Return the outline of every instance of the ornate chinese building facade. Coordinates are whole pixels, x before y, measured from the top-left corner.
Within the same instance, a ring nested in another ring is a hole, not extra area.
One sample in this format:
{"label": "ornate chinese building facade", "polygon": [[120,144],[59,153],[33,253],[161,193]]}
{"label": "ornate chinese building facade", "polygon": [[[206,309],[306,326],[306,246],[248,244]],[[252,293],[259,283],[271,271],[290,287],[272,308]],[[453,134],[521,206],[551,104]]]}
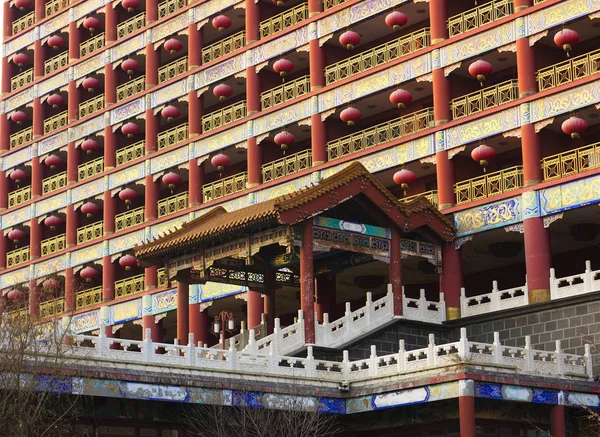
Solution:
{"label": "ornate chinese building facade", "polygon": [[[576,435],[581,419],[574,416],[579,406],[598,407],[590,345],[600,341],[599,271],[600,136],[600,0],[282,0],[165,0],[16,0],[4,2],[0,130],[0,285],[3,308],[9,320],[25,316],[42,322],[59,317],[72,333],[118,345],[143,350],[144,342],[178,344],[177,357],[203,350],[214,359],[196,365],[243,373],[248,364],[234,353],[303,358],[304,380],[323,381],[322,411],[346,415],[355,435],[524,435],[551,430],[554,436]],[[259,392],[271,378],[294,378],[265,361],[265,380],[256,384]],[[440,356],[452,353],[476,366],[453,371]],[[437,348],[430,331],[447,346]],[[116,358],[124,349],[106,347]],[[242,390],[232,378],[228,390]]]}

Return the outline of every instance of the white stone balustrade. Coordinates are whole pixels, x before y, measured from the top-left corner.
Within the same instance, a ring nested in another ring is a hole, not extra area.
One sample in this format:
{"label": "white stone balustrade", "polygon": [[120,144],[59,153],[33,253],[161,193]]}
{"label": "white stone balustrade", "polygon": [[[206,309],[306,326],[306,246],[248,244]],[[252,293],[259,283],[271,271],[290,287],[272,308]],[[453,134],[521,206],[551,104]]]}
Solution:
{"label": "white stone balustrade", "polygon": [[443,292],[439,294],[440,302],[427,301],[425,295],[425,290],[421,289],[419,299],[408,298],[405,294],[403,297],[403,316],[408,319],[440,324],[446,320],[446,306]]}
{"label": "white stone balustrade", "polygon": [[[162,367],[177,366],[193,370],[213,371],[217,370],[237,374],[256,374],[277,377],[303,377],[316,382],[346,383],[372,380],[374,378],[409,375],[414,372],[461,364],[475,364],[479,366],[501,367],[500,371],[516,374],[525,374],[573,379],[593,379],[591,354],[589,344],[585,348],[585,355],[566,354],[562,351],[560,341],[556,342],[556,351],[543,351],[531,349],[529,336],[525,340],[525,347],[501,346],[498,333],[494,333],[494,344],[489,344],[469,341],[466,335],[466,329],[462,328],[458,342],[436,345],[433,333],[429,337],[429,345],[425,348],[406,351],[402,339],[397,353],[377,357],[375,347],[371,346],[371,357],[353,362],[348,359],[348,352],[344,350],[342,362],[314,359],[312,346],[308,348],[306,358],[285,356],[274,353],[271,343],[268,353],[262,354],[207,348],[195,347],[192,333],[189,339],[190,346],[152,343],[150,329],[146,330],[145,340],[141,341],[107,338],[104,334],[104,329],[100,329],[100,336],[78,335],[74,346],[67,352],[74,357],[78,356],[90,363],[108,361],[114,367],[125,367],[129,364],[152,365],[157,368]],[[133,345],[140,351],[126,350]],[[164,354],[155,353],[159,348],[165,350]],[[83,341],[94,346],[90,347],[82,346]],[[115,349],[110,347],[113,343],[120,347]]]}
{"label": "white stone balustrade", "polygon": [[586,267],[583,274],[569,276],[561,278],[556,278],[554,268],[550,268],[550,292],[552,300],[580,295],[598,291],[600,291],[600,270],[591,271],[591,261],[586,261]]}

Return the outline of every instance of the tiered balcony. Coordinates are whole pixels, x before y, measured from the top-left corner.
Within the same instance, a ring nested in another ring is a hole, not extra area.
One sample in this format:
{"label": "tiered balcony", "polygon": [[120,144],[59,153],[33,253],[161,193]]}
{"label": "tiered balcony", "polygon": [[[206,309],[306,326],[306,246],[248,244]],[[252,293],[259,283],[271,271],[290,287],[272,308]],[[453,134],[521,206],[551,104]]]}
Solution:
{"label": "tiered balcony", "polygon": [[34,76],[34,72],[33,68],[31,68],[18,74],[12,77],[11,78],[11,92],[26,85],[29,83],[33,82]]}
{"label": "tiered balcony", "polygon": [[550,180],[564,177],[600,167],[600,143],[595,143],[547,157],[542,160],[542,166],[544,173],[544,180]]}
{"label": "tiered balcony", "polygon": [[581,79],[592,75],[600,71],[600,49],[591,52],[553,65],[539,70],[537,74],[539,92],[549,89]]}
{"label": "tiered balcony", "polygon": [[486,24],[496,21],[513,13],[513,0],[492,0],[492,1],[452,17],[448,19],[448,24],[449,36],[453,37],[471,30],[476,29]]}
{"label": "tiered balcony", "polygon": [[187,191],[163,199],[158,202],[158,218],[163,217],[183,210],[188,207],[188,203],[189,193]]}
{"label": "tiered balcony", "polygon": [[264,110],[283,103],[289,100],[292,100],[300,96],[310,92],[310,76],[307,75],[269,90],[261,93],[261,109]]}
{"label": "tiered balcony", "polygon": [[143,140],[128,146],[117,150],[116,155],[116,166],[122,165],[144,156],[145,150],[145,141]]}
{"label": "tiered balcony", "polygon": [[260,25],[260,38],[262,39],[288,28],[307,19],[308,17],[308,2],[305,2],[270,18],[261,22]]}
{"label": "tiered balcony", "polygon": [[92,224],[78,228],[77,231],[77,245],[82,244],[103,237],[103,221],[99,221]]}
{"label": "tiered balcony", "polygon": [[68,124],[68,111],[64,111],[48,119],[44,120],[44,134],[50,133],[57,129],[64,127]]}
{"label": "tiered balcony", "polygon": [[67,172],[65,171],[53,176],[46,178],[42,180],[42,194],[47,194],[54,191],[67,186]]}
{"label": "tiered balcony", "polygon": [[161,269],[157,269],[157,286],[158,288],[162,288],[167,287],[168,283],[165,268],[159,268]]}
{"label": "tiered balcony", "polygon": [[188,58],[189,57],[185,56],[163,66],[158,69],[158,82],[159,84],[169,80],[187,72],[188,68]]}
{"label": "tiered balcony", "polygon": [[247,113],[246,101],[244,100],[231,105],[206,115],[202,117],[202,126],[203,132],[207,132],[229,124],[246,117]]}
{"label": "tiered balcony", "polygon": [[404,116],[396,120],[380,124],[350,135],[328,142],[327,147],[329,161],[353,154],[387,142],[407,136],[432,127],[434,123],[433,108],[429,108]]}
{"label": "tiered balcony", "polygon": [[158,4],[158,19],[160,19],[175,12],[180,9],[184,8],[187,4],[187,0],[167,0]]}
{"label": "tiered balcony", "polygon": [[135,209],[124,212],[116,215],[115,218],[115,230],[116,232],[130,228],[144,223],[145,211],[143,206]]}
{"label": "tiered balcony", "polygon": [[69,5],[69,0],[51,0],[46,2],[45,7],[45,16],[47,17],[59,11],[68,7]]}
{"label": "tiered balcony", "polygon": [[417,31],[381,45],[369,50],[328,66],[325,69],[326,84],[328,85],[379,66],[426,47],[430,44],[430,28],[424,28]]}
{"label": "tiered balcony", "polygon": [[145,25],[145,12],[143,12],[121,23],[117,27],[117,38],[120,39],[144,27]]}
{"label": "tiered balcony", "polygon": [[120,101],[132,96],[145,90],[145,76],[141,76],[137,78],[120,85],[116,89],[116,100]]}
{"label": "tiered balcony", "polygon": [[145,275],[141,274],[133,277],[121,280],[115,282],[114,286],[115,290],[115,298],[119,298],[128,296],[139,293],[144,291],[144,279]]}
{"label": "tiered balcony", "polygon": [[262,166],[262,172],[263,182],[267,182],[282,178],[289,175],[311,168],[312,164],[312,154],[310,150],[305,150],[282,158]]}
{"label": "tiered balcony", "polygon": [[452,100],[451,105],[453,119],[459,119],[465,117],[493,108],[518,99],[519,94],[518,89],[518,80],[510,80],[505,82],[480,90]]}
{"label": "tiered balcony", "polygon": [[228,196],[246,189],[247,179],[247,172],[243,172],[232,176],[228,177],[203,186],[202,188],[203,192],[203,199],[204,203]]}
{"label": "tiered balcony", "polygon": [[68,51],[65,51],[57,55],[44,62],[44,73],[49,74],[56,70],[68,65]]}
{"label": "tiered balcony", "polygon": [[65,304],[64,301],[64,297],[58,298],[43,302],[40,303],[39,309],[41,318],[47,318],[59,315],[63,313]]}
{"label": "tiered balcony", "polygon": [[35,21],[35,15],[34,10],[24,16],[12,22],[12,31],[13,35],[14,35],[29,27],[34,25]]}
{"label": "tiered balcony", "polygon": [[9,268],[29,261],[30,257],[30,246],[24,247],[7,252],[6,257],[6,267]]}
{"label": "tiered balcony", "polygon": [[94,97],[93,98],[79,104],[79,117],[80,119],[90,115],[104,108],[104,93]]}
{"label": "tiered balcony", "polygon": [[85,308],[94,305],[102,303],[102,286],[99,286],[86,290],[76,293],[76,309]]}
{"label": "tiered balcony", "polygon": [[459,205],[476,201],[515,190],[523,187],[523,166],[516,166],[492,173],[485,174],[481,176],[460,182],[455,184],[456,204]]}
{"label": "tiered balcony", "polygon": [[85,41],[80,44],[80,57],[83,57],[104,47],[105,43],[105,33],[101,33],[96,35]]}
{"label": "tiered balcony", "polygon": [[12,149],[19,146],[24,144],[30,141],[32,141],[33,137],[33,131],[32,127],[28,127],[10,136],[10,148]]}
{"label": "tiered balcony", "polygon": [[26,186],[11,192],[8,195],[8,207],[10,208],[28,201],[31,199],[31,186]]}
{"label": "tiered balcony", "polygon": [[57,236],[46,239],[41,241],[41,256],[44,256],[64,250],[66,247],[66,234],[62,234]]}
{"label": "tiered balcony", "polygon": [[429,191],[410,196],[405,197],[399,200],[402,202],[407,203],[408,203],[414,200],[419,197],[423,196],[433,205],[437,207],[438,205],[438,191],[436,190],[433,190]]}
{"label": "tiered balcony", "polygon": [[160,150],[187,140],[189,136],[189,127],[188,123],[184,123],[160,133],[157,137],[157,144],[158,150]]}
{"label": "tiered balcony", "polygon": [[240,31],[240,32],[218,41],[202,49],[202,62],[205,64],[210,62],[244,47],[245,45],[245,31]]}
{"label": "tiered balcony", "polygon": [[80,181],[87,178],[100,174],[104,171],[104,157],[100,157],[83,164],[78,165],[78,180]]}

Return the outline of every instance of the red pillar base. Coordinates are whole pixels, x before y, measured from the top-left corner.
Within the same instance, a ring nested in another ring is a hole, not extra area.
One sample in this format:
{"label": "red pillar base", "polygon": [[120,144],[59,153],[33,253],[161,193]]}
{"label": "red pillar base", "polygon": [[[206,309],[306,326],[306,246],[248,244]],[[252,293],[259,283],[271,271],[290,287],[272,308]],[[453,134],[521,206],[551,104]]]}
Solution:
{"label": "red pillar base", "polygon": [[545,302],[550,300],[550,269],[552,266],[550,246],[550,240],[548,230],[544,227],[543,218],[539,217],[532,217],[524,220],[524,236],[525,256],[529,302],[532,303]]}
{"label": "red pillar base", "polygon": [[249,329],[253,329],[261,324],[261,319],[263,308],[262,296],[260,292],[254,291],[247,291],[247,325]]}

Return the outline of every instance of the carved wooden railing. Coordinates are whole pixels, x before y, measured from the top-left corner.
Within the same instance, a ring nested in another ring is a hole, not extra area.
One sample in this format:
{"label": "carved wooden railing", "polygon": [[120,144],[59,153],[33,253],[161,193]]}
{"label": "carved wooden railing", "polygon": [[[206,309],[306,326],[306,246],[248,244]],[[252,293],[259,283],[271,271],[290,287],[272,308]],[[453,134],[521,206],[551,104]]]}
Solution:
{"label": "carved wooden railing", "polygon": [[184,8],[187,4],[187,0],[167,0],[158,4],[158,19],[160,19],[175,12],[180,9]]}
{"label": "carved wooden railing", "polygon": [[203,186],[203,199],[205,203],[245,190],[247,182],[247,172],[244,172],[228,177]]}
{"label": "carved wooden railing", "polygon": [[286,82],[281,85],[261,93],[261,106],[262,110],[281,104],[289,100],[292,100],[300,96],[310,92],[310,77],[307,75],[290,82]]}
{"label": "carved wooden railing", "polygon": [[114,284],[115,294],[115,298],[123,297],[139,293],[144,291],[144,281],[145,275],[141,274],[136,276],[117,281]]}
{"label": "carved wooden railing", "polygon": [[116,88],[116,98],[118,102],[132,96],[145,90],[145,76],[141,76],[136,78],[121,85]]}
{"label": "carved wooden railing", "polygon": [[41,318],[46,318],[51,317],[62,314],[64,312],[65,302],[63,297],[58,298],[43,302],[40,303],[39,308],[39,313]]}
{"label": "carved wooden railing", "polygon": [[246,101],[244,100],[208,114],[202,117],[202,126],[203,132],[207,132],[229,124],[245,117],[247,113]]}
{"label": "carved wooden railing", "polygon": [[189,136],[189,127],[188,123],[184,123],[177,126],[162,132],[158,135],[157,140],[157,144],[158,150],[160,150],[182,142],[187,140]]}
{"label": "carved wooden railing", "polygon": [[85,308],[94,305],[102,303],[102,286],[98,286],[93,288],[78,292],[76,295],[76,309]]}
{"label": "carved wooden railing", "polygon": [[288,28],[307,19],[308,17],[308,1],[292,8],[263,21],[260,24],[260,37],[261,39],[274,34],[280,31]]}
{"label": "carved wooden railing", "polygon": [[122,23],[117,26],[117,37],[120,39],[144,27],[145,23],[145,12],[143,12],[129,19]]}
{"label": "carved wooden railing", "polygon": [[6,257],[6,267],[9,268],[29,261],[30,257],[30,246],[24,247],[7,252]]}
{"label": "carved wooden railing", "polygon": [[477,28],[486,24],[496,21],[513,13],[513,0],[492,0],[492,1],[449,18],[447,23],[450,37],[452,37]]}
{"label": "carved wooden railing", "polygon": [[487,174],[474,178],[456,183],[454,187],[456,196],[456,201],[457,205],[467,203],[512,191],[523,187],[523,166],[516,166],[507,169]]}
{"label": "carved wooden railing", "polygon": [[44,134],[47,134],[55,130],[65,126],[68,124],[68,111],[64,111],[48,119],[44,120]]}
{"label": "carved wooden railing", "polygon": [[144,156],[145,150],[145,139],[129,146],[127,146],[116,151],[116,166],[122,165]]}
{"label": "carved wooden railing", "polygon": [[82,244],[103,237],[103,220],[97,222],[78,228],[77,229],[77,244]]}
{"label": "carved wooden railing", "polygon": [[[28,84],[29,83],[33,82],[34,76],[34,72],[33,68],[31,68],[12,77],[11,78],[11,91],[13,91]],[[5,73],[8,74],[8,72]]]}
{"label": "carved wooden railing", "polygon": [[45,15],[46,17],[51,15],[59,11],[68,7],[69,5],[69,0],[50,0],[45,3]]}
{"label": "carved wooden railing", "polygon": [[42,180],[42,194],[47,194],[51,192],[67,186],[67,172],[65,171],[56,175],[46,178]]}
{"label": "carved wooden railing", "polygon": [[544,173],[544,180],[551,180],[574,174],[600,167],[600,143],[596,143],[543,158],[542,162],[542,166]]}
{"label": "carved wooden railing", "polygon": [[185,209],[188,207],[188,200],[189,194],[187,191],[185,192],[173,195],[159,201],[158,204],[158,217],[166,216]]}
{"label": "carved wooden railing", "polygon": [[31,186],[26,186],[11,192],[8,195],[8,207],[10,208],[28,201],[31,199]]}
{"label": "carved wooden railing", "polygon": [[41,241],[41,256],[44,256],[64,250],[66,247],[66,234],[60,234],[62,235],[55,236]]}
{"label": "carved wooden railing", "polygon": [[83,57],[104,47],[105,43],[105,33],[100,33],[81,43],[80,44],[80,57]]}
{"label": "carved wooden railing", "polygon": [[35,15],[34,10],[24,16],[12,22],[12,31],[13,35],[14,35],[29,27],[34,25],[35,21]]}
{"label": "carved wooden railing", "polygon": [[51,58],[44,62],[44,70],[45,74],[50,74],[50,73],[59,69],[67,65],[68,65],[68,51],[65,51]]}
{"label": "carved wooden railing", "polygon": [[600,49],[598,49],[586,54],[572,58],[562,62],[540,69],[537,73],[538,87],[540,92],[549,89],[587,77],[600,72]]}
{"label": "carved wooden railing", "polygon": [[240,31],[240,32],[218,41],[202,49],[202,55],[203,63],[208,63],[234,51],[243,48],[245,45],[245,31]]}
{"label": "carved wooden railing", "polygon": [[10,148],[12,149],[33,140],[33,131],[32,127],[28,127],[10,136]]}
{"label": "carved wooden railing", "polygon": [[102,156],[100,157],[85,163],[78,166],[78,181],[100,174],[104,171],[104,157]]}
{"label": "carved wooden railing", "polygon": [[312,162],[312,154],[310,150],[306,150],[291,155],[285,156],[278,160],[266,164],[262,166],[262,172],[263,182],[269,182],[306,169],[311,168]]}
{"label": "carved wooden railing", "polygon": [[183,57],[178,59],[163,66],[158,69],[158,82],[159,84],[166,81],[185,73],[188,69],[188,56]]}
{"label": "carved wooden railing", "polygon": [[116,232],[127,229],[140,224],[144,223],[144,206],[138,208],[121,213],[115,216],[115,230]]}
{"label": "carved wooden railing", "polygon": [[92,114],[104,108],[104,93],[94,97],[93,98],[79,104],[79,118],[83,118]]}
{"label": "carved wooden railing", "polygon": [[499,84],[491,86],[463,96],[456,98],[451,101],[451,106],[453,119],[458,119],[478,113],[501,105],[515,100],[519,97],[518,86],[518,81],[513,79]]}

